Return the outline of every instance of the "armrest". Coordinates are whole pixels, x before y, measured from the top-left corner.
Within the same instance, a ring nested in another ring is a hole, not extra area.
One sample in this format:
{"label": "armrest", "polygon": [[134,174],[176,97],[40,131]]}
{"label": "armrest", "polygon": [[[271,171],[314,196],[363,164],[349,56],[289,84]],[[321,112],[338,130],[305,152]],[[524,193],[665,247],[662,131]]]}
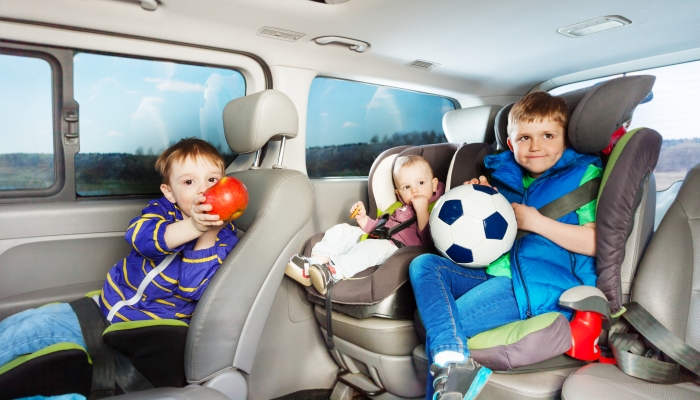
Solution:
{"label": "armrest", "polygon": [[597,313],[603,316],[602,324],[604,329],[609,330],[612,323],[612,319],[609,308],[607,299],[601,290],[595,287],[582,285],[571,288],[564,292],[559,299],[559,305],[564,307],[579,311],[588,311]]}

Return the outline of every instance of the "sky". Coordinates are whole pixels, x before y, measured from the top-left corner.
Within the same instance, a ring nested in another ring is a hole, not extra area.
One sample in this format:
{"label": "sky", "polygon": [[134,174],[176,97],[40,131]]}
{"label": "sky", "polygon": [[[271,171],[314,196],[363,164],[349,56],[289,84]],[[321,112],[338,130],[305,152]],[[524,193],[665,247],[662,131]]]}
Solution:
{"label": "sky", "polygon": [[[245,95],[245,81],[239,72],[227,69],[82,53],[74,57],[74,97],[80,107],[80,152],[85,153],[127,152],[133,153],[140,149],[145,153],[159,154],[172,142],[188,136],[199,136],[224,149],[228,148],[223,133],[222,111],[227,101]],[[12,93],[12,102],[0,94],[3,99],[0,115],[5,127],[0,134],[0,153],[27,152],[52,152],[51,128],[50,67],[44,60],[0,55],[0,86],[3,93]],[[12,103],[6,109],[5,102]]]}
{"label": "sky", "polygon": [[[239,72],[227,69],[82,53],[78,53],[74,60],[75,99],[80,105],[81,152],[142,152],[158,154],[172,142],[187,136],[199,136],[226,149],[221,116],[224,105],[230,100],[245,95],[245,81]],[[307,124],[307,147],[367,142],[373,137],[418,131],[442,131],[442,115],[455,107],[449,100],[436,96],[338,79],[315,78],[310,90]],[[51,65],[41,59],[0,54],[0,119],[3,123],[0,133],[0,153],[51,153],[53,148],[51,112]],[[657,77],[652,101],[636,108],[631,128],[645,126],[657,130],[665,139],[700,138],[700,61],[627,74],[651,74]],[[553,90],[554,95],[590,85],[610,77],[565,86]]]}
{"label": "sky", "polygon": [[[629,73],[626,75],[655,75],[656,79],[653,89],[653,100],[639,105],[635,110],[630,128],[647,127],[658,131],[664,139],[675,139],[696,138],[700,137],[700,61],[687,63]],[[586,81],[560,87],[549,92],[553,94],[559,94],[592,85],[599,82],[608,80],[623,75],[617,75],[609,77]]]}
{"label": "sky", "polygon": [[307,119],[307,147],[323,146],[363,142],[369,142],[375,134],[381,139],[386,134],[431,131],[442,133],[442,116],[455,108],[451,101],[441,97],[403,90],[349,81],[321,77],[314,80],[310,89]]}

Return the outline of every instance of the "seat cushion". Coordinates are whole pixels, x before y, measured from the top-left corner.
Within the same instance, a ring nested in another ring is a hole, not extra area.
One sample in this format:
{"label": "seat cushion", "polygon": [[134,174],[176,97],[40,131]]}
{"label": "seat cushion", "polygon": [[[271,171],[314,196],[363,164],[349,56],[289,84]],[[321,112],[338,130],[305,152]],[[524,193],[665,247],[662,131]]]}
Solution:
{"label": "seat cushion", "polygon": [[[333,334],[347,341],[367,350],[377,354],[393,356],[402,356],[411,355],[413,351],[421,342],[416,333],[412,320],[394,320],[382,318],[373,318],[357,319],[333,311]],[[316,320],[326,330],[326,308],[316,305],[315,310]]]}
{"label": "seat cushion", "polygon": [[700,399],[700,387],[691,383],[685,383],[670,385],[652,383],[629,376],[620,371],[616,366],[607,364],[592,364],[582,368],[572,375],[565,381],[562,391],[562,398],[566,400],[579,400],[588,399],[611,398],[622,400],[643,400],[662,399],[666,400],[679,399]]}
{"label": "seat cushion", "polygon": [[494,370],[504,371],[532,364],[549,359],[568,351],[571,346],[571,332],[568,320],[561,313],[551,312],[521,321],[517,321],[479,334],[469,339],[468,344],[471,354],[477,361]]}

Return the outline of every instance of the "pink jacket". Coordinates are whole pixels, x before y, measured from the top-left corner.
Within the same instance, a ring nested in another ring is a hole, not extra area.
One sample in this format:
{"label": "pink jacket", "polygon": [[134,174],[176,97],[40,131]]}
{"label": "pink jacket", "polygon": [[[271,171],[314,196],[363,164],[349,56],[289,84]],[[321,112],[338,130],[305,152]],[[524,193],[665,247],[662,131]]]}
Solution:
{"label": "pink jacket", "polygon": [[[412,224],[391,237],[403,243],[407,246],[425,246],[430,247],[434,245],[430,234],[430,227],[428,223],[422,231],[418,230],[417,221]],[[415,215],[415,209],[410,205],[405,205],[397,209],[394,212],[384,226],[390,228],[410,219]],[[435,202],[444,194],[445,185],[439,181],[437,190],[429,200],[429,203]],[[372,231],[376,226],[379,221],[370,218],[363,230],[368,233]]]}

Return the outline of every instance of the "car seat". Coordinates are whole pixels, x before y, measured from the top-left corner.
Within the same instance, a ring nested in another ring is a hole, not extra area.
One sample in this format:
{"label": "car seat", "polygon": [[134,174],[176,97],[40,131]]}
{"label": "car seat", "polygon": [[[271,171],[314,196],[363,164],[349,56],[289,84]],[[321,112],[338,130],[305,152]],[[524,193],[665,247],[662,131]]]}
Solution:
{"label": "car seat", "polygon": [[[609,316],[619,314],[622,304],[629,295],[629,286],[637,264],[652,233],[655,203],[655,186],[652,174],[660,151],[661,136],[650,128],[632,131],[617,145],[606,166],[598,197],[597,216],[597,287],[578,287],[565,292],[560,299],[560,305],[583,311],[592,309],[575,303],[599,301],[598,308],[591,310]],[[470,339],[470,348],[473,358],[496,371],[484,389],[484,397],[493,396],[501,398],[557,398],[566,376],[576,370],[582,363],[562,354],[571,347],[571,330],[565,317],[558,313],[548,313],[482,333]],[[596,153],[603,149],[625,117],[651,90],[655,78],[651,75],[615,79],[598,86],[567,93],[562,95],[571,109],[568,137],[573,147],[584,153]],[[499,148],[505,147],[507,136],[505,129],[511,104],[498,113],[496,129]],[[422,345],[415,352],[416,360],[423,363],[423,373],[427,375],[427,358]]]}
{"label": "car seat", "polygon": [[[412,355],[413,350],[420,342],[412,322],[416,306],[411,287],[408,281],[408,266],[414,257],[432,249],[416,247],[403,247],[383,264],[364,272],[368,278],[363,288],[354,281],[355,288],[347,285],[348,281],[337,283],[333,291],[332,320],[334,347],[331,352],[342,371],[338,374],[340,383],[335,389],[347,394],[350,387],[371,396],[385,392],[402,397],[415,397],[424,394],[424,383],[417,380]],[[369,212],[373,214],[397,201],[391,176],[391,165],[398,154],[420,154],[429,161],[437,177],[448,186],[454,186],[459,174],[448,176],[450,164],[456,149],[462,148],[456,143],[390,149],[380,155],[372,166],[369,179],[370,201]],[[461,109],[447,113],[442,122],[449,141],[484,141],[488,136],[493,143],[493,119],[498,108],[494,106],[483,106],[470,109]],[[308,297],[316,304],[315,315],[326,337],[326,313],[322,297],[310,288]],[[311,248],[321,236],[317,235],[307,246],[306,255],[310,253]],[[345,284],[349,287],[341,292],[341,284]],[[480,149],[483,145],[492,151],[492,146],[479,144]]]}
{"label": "car seat", "polygon": [[[247,385],[243,375],[251,371],[261,333],[284,273],[288,254],[296,247],[303,227],[310,220],[313,204],[313,191],[307,175],[276,165],[274,169],[260,169],[257,162],[253,169],[231,173],[247,186],[250,201],[246,212],[235,222],[240,234],[240,241],[223,262],[199,301],[189,326],[181,321],[155,320],[118,323],[109,326],[102,336],[105,342],[128,357],[132,364],[155,386],[181,387],[188,383],[213,388],[231,398],[246,399]],[[80,346],[62,343],[22,357],[0,367],[0,399],[52,394],[79,393],[90,396],[93,361]],[[267,90],[228,102],[223,113],[225,135],[230,148],[237,154],[258,152],[269,141],[296,137],[298,129],[297,111],[290,99],[280,91]]]}
{"label": "car seat", "polygon": [[[661,222],[644,255],[634,279],[631,299],[641,305],[678,338],[700,352],[700,297],[697,292],[700,288],[700,239],[700,203],[697,199],[700,194],[700,163],[689,171],[675,200]],[[571,400],[596,399],[605,397],[623,399],[700,399],[700,387],[697,383],[659,384],[635,378],[625,374],[614,365],[602,364],[593,364],[582,368],[566,379],[562,391],[562,399]]]}

